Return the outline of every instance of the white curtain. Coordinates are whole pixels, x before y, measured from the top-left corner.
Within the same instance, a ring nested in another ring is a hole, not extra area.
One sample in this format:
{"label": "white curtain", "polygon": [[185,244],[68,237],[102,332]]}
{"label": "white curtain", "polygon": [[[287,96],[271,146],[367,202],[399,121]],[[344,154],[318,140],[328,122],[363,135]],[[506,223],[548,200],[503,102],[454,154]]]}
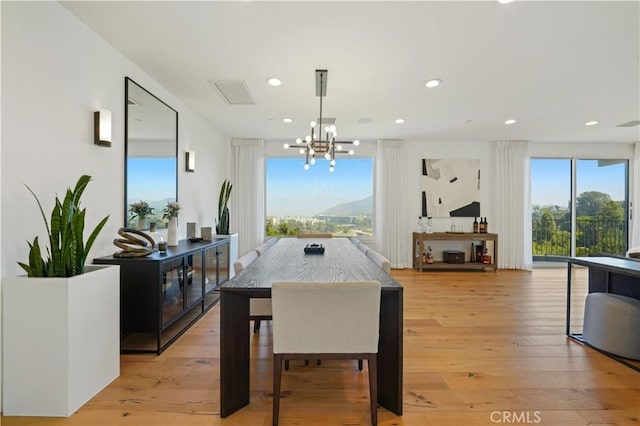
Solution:
{"label": "white curtain", "polygon": [[495,204],[494,209],[495,216],[492,227],[498,235],[499,240],[498,249],[498,267],[506,269],[533,269],[532,252],[531,205],[530,198],[530,143],[526,141],[496,141],[494,145],[494,183],[491,191],[494,195]]}
{"label": "white curtain", "polygon": [[406,202],[402,188],[406,187],[405,177],[404,150],[404,141],[379,140],[377,144],[376,165],[376,224],[375,233],[377,250],[389,259],[393,268],[408,268],[412,266],[410,262],[411,256],[409,249],[411,245],[411,237],[406,219]]}
{"label": "white curtain", "polygon": [[630,227],[631,231],[630,248],[640,248],[640,143],[635,143],[635,152],[633,164],[633,181],[630,189],[633,191],[631,199],[632,205],[632,214]]}
{"label": "white curtain", "polygon": [[230,230],[238,232],[238,255],[240,256],[256,247],[263,242],[265,234],[265,174],[264,141],[256,139],[232,139],[232,174],[231,182],[233,186],[230,204],[230,213],[231,219]]}

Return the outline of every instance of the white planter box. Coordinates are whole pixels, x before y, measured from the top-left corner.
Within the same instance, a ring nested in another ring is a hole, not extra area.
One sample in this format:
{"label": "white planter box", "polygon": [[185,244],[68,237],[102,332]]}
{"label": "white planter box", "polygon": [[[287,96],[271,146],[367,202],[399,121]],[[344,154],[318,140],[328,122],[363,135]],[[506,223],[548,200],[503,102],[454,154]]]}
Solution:
{"label": "white planter box", "polygon": [[230,240],[229,249],[229,280],[235,276],[235,271],[233,265],[238,259],[238,233],[234,233],[229,235]]}
{"label": "white planter box", "polygon": [[229,280],[235,276],[235,271],[233,265],[238,259],[238,233],[233,233],[231,234],[217,234],[218,237],[229,237],[230,242],[229,243]]}
{"label": "white planter box", "polygon": [[2,284],[3,368],[3,414],[7,416],[47,416],[68,417],[120,375],[119,307],[120,303],[119,266],[86,266],[84,274],[68,278],[38,278],[16,277],[4,279]]}

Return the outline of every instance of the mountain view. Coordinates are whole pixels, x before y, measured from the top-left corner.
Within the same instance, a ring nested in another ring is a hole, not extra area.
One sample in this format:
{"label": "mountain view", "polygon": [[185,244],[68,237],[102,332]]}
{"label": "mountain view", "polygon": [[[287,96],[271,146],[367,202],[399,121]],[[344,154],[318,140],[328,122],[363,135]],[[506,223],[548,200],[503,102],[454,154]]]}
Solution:
{"label": "mountain view", "polygon": [[373,207],[373,196],[370,196],[363,199],[337,205],[326,210],[315,216],[371,216]]}

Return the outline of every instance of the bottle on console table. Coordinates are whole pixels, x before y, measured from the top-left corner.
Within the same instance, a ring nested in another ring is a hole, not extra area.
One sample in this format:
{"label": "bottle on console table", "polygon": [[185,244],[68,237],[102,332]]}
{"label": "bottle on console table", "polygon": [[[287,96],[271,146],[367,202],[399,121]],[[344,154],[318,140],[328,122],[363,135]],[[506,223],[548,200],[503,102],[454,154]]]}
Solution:
{"label": "bottle on console table", "polygon": [[479,233],[479,224],[477,218],[478,217],[474,217],[473,228],[473,233]]}

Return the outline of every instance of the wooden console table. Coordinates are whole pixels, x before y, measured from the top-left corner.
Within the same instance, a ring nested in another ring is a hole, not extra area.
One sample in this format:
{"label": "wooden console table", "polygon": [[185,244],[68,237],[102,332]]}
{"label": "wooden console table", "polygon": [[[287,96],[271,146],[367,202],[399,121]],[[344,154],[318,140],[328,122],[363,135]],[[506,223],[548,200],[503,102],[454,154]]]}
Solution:
{"label": "wooden console table", "polygon": [[[421,271],[428,270],[482,270],[490,268],[497,272],[498,256],[498,235],[491,233],[451,233],[447,232],[425,233],[421,233],[413,232],[413,258],[414,268]],[[461,264],[447,263],[440,261],[430,264],[423,262],[422,253],[426,252],[429,241],[461,241],[472,242],[477,241],[481,243],[482,251],[484,253],[487,241],[492,241],[494,244],[492,256],[492,263],[488,264],[477,262],[470,262],[470,256],[467,256],[467,252],[465,249],[465,263]]]}

